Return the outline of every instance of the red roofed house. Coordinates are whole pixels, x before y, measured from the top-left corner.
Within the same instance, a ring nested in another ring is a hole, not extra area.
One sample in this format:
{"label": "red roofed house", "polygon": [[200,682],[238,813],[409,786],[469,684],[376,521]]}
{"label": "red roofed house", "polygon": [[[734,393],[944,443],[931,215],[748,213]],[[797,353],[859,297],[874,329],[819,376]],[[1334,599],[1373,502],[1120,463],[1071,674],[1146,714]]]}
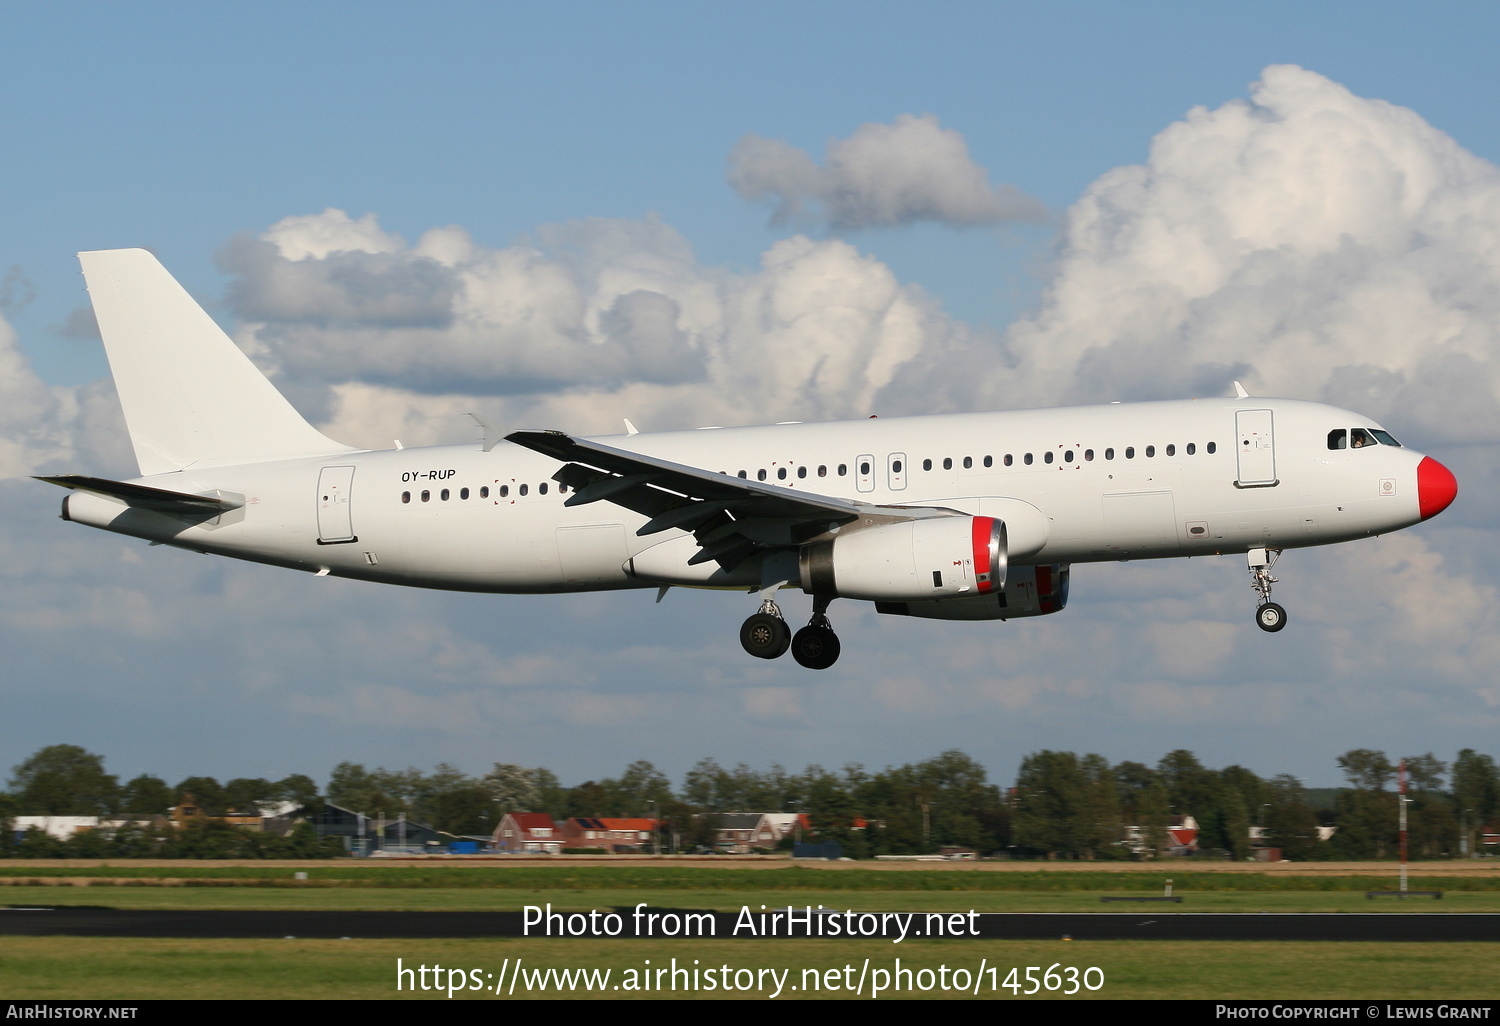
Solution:
{"label": "red roofed house", "polygon": [[566,848],[602,848],[614,852],[632,852],[652,843],[654,831],[658,828],[656,822],[649,818],[621,818],[575,817],[563,823],[561,830]]}
{"label": "red roofed house", "polygon": [[516,853],[528,852],[554,854],[559,853],[563,845],[562,836],[550,816],[544,813],[513,812],[506,815],[492,834],[492,844],[497,851]]}

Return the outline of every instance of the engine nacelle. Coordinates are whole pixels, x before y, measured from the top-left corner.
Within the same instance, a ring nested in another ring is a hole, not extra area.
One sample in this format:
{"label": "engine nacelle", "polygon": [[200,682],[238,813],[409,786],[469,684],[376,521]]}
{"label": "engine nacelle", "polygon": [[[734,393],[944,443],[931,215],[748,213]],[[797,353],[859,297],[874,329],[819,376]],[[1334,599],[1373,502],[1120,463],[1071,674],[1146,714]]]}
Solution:
{"label": "engine nacelle", "polygon": [[799,567],[802,589],[808,593],[869,600],[921,600],[987,594],[1005,588],[1007,549],[1005,522],[986,516],[950,516],[900,522],[843,532],[832,539],[808,544],[800,550]]}
{"label": "engine nacelle", "polygon": [[1004,587],[994,594],[909,602],[875,602],[878,613],[950,620],[1002,620],[1020,617],[1044,615],[1061,611],[1066,605],[1069,589],[1070,567],[1065,564],[1010,567]]}

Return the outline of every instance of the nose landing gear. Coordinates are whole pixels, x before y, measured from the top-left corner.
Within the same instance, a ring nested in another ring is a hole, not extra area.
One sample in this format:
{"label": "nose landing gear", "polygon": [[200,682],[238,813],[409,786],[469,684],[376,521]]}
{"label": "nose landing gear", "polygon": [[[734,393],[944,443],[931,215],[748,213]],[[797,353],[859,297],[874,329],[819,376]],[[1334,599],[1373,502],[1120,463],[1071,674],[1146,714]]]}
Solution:
{"label": "nose landing gear", "polygon": [[810,669],[828,669],[838,660],[842,646],[825,613],[832,596],[814,596],[814,613],[808,624],[793,635],[777,604],[770,598],[764,599],[758,612],[745,620],[740,631],[741,645],[750,655],[765,659],[778,658],[790,648],[794,658],[800,665]]}
{"label": "nose landing gear", "polygon": [[1265,632],[1277,632],[1284,628],[1287,621],[1286,610],[1280,605],[1271,601],[1272,587],[1278,580],[1269,571],[1281,553],[1280,549],[1257,548],[1249,550],[1247,558],[1253,587],[1261,600],[1255,614],[1255,623]]}

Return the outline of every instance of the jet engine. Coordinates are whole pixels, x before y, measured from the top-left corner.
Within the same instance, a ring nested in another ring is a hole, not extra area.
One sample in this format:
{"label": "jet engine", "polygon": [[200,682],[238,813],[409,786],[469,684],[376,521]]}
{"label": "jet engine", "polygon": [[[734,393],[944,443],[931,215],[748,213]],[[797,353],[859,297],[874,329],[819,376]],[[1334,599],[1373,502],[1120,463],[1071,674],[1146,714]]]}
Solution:
{"label": "jet engine", "polygon": [[1044,615],[1061,611],[1068,599],[1070,567],[1065,564],[1010,567],[1003,587],[992,594],[921,601],[896,602],[876,601],[876,609],[879,613],[951,620],[1003,620],[1019,617]]}
{"label": "jet engine", "polygon": [[987,595],[1005,587],[1007,554],[1006,527],[1001,519],[984,516],[946,516],[884,524],[860,529],[848,529],[830,539],[808,544],[800,550],[799,567],[802,589],[812,594],[870,600],[915,601],[971,595]]}

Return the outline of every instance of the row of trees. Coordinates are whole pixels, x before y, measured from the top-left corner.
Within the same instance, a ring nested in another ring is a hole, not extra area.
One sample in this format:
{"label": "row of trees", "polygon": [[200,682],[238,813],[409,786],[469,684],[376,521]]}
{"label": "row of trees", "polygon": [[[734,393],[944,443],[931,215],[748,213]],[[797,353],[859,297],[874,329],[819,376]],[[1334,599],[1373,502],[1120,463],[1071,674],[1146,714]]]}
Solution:
{"label": "row of trees", "polygon": [[232,812],[254,812],[287,802],[304,803],[318,800],[318,787],[311,778],[297,773],[276,781],[263,778],[236,778],[222,785],[212,777],[191,776],[170,787],[164,779],[151,775],[140,775],[121,785],[117,776],[106,772],[103,758],[76,745],[47,746],[13,768],[7,792],[0,794],[0,815],[101,816],[146,816],[166,813],[187,794],[210,815],[223,815]]}
{"label": "row of trees", "polygon": [[[339,763],[322,793],[310,777],[240,778],[221,784],[209,777],[190,777],[171,786],[156,776],[140,776],[123,784],[105,771],[102,758],[74,745],[46,747],[15,768],[6,794],[0,796],[0,820],[15,815],[147,815],[164,813],[187,793],[210,815],[269,810],[287,801],[315,809],[323,800],[374,817],[406,816],[457,835],[489,834],[507,811],[543,811],[560,820],[576,816],[652,816],[685,845],[712,844],[718,814],[735,811],[807,813],[822,840],[838,840],[850,855],[925,853],[946,844],[1034,857],[1095,858],[1128,857],[1132,848],[1162,852],[1173,816],[1191,815],[1199,822],[1199,846],[1239,858],[1249,856],[1252,825],[1263,829],[1266,843],[1292,858],[1388,858],[1396,853],[1395,765],[1381,752],[1357,748],[1336,760],[1349,786],[1318,796],[1287,773],[1264,779],[1244,767],[1208,768],[1186,749],[1169,753],[1154,766],[1128,761],[1112,765],[1100,755],[1041,750],[1023,759],[1013,788],[989,783],[984,766],[960,751],[873,773],[854,763],[834,772],[813,764],[798,774],[776,765],[764,771],[702,759],[688,771],[679,790],[649,761],[632,762],[620,776],[564,787],[551,770],[499,763],[479,778],[442,763],[429,773]],[[1480,826],[1500,814],[1500,774],[1492,757],[1465,748],[1450,765],[1429,754],[1406,758],[1412,856],[1431,858],[1474,852]],[[1338,827],[1331,842],[1318,842],[1318,826]],[[1136,828],[1135,841],[1125,845],[1127,828]]]}
{"label": "row of trees", "polygon": [[133,824],[117,829],[79,831],[62,840],[33,827],[25,830],[18,839],[8,831],[0,839],[0,857],[125,859],[132,858],[177,859],[295,859],[334,858],[346,853],[338,839],[320,837],[311,823],[299,823],[285,836],[231,826],[224,819],[202,818],[189,821],[182,829],[163,828],[150,824]]}
{"label": "row of trees", "polygon": [[[1175,815],[1191,814],[1199,825],[1198,848],[1236,858],[1250,856],[1252,826],[1261,828],[1264,846],[1278,848],[1289,859],[1382,859],[1396,856],[1399,842],[1399,796],[1395,787],[1400,766],[1375,749],[1354,749],[1336,759],[1349,785],[1334,792],[1331,803],[1316,801],[1298,778],[1284,773],[1265,780],[1240,765],[1214,770],[1203,766],[1190,751],[1169,752],[1154,768],[1130,761],[1111,766],[1100,756],[1044,751],[1024,759],[1012,797],[1014,847],[1026,853],[1093,859],[1118,854],[1122,823],[1139,828],[1139,843],[1147,852],[1161,852],[1168,844],[1167,827]],[[1408,845],[1412,858],[1436,858],[1475,853],[1481,827],[1500,813],[1500,774],[1492,757],[1464,749],[1450,766],[1430,753],[1406,758]],[[1319,842],[1319,826],[1336,828],[1328,842]]]}

